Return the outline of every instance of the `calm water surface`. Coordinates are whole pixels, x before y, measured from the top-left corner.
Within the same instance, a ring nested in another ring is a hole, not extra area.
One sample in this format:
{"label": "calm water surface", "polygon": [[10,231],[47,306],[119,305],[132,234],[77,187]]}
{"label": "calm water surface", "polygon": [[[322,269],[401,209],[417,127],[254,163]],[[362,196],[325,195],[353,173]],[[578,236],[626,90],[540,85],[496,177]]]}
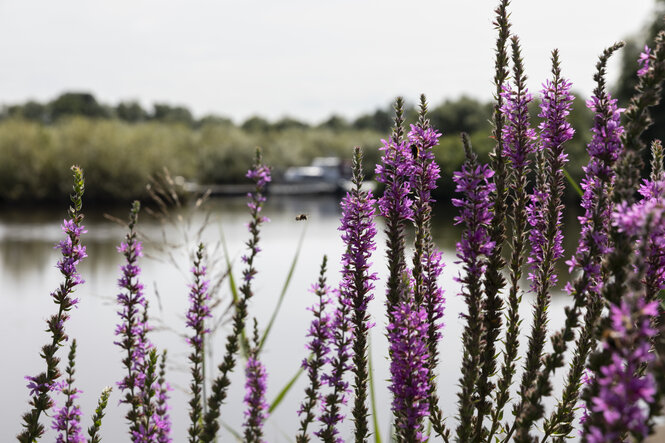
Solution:
{"label": "calm water surface", "polygon": [[[268,370],[268,401],[272,400],[298,369],[305,354],[305,334],[311,319],[306,309],[316,298],[307,290],[315,280],[323,253],[329,256],[329,283],[339,282],[339,261],[343,248],[338,232],[339,208],[336,198],[283,198],[269,199],[265,213],[272,221],[262,230],[261,251],[256,263],[259,273],[255,281],[255,296],[250,305],[250,315],[255,316],[262,327],[266,326],[274,309],[301,236],[304,240],[292,280],[262,356]],[[66,212],[55,210],[4,210],[0,215],[0,305],[4,321],[0,323],[0,349],[4,355],[0,383],[4,401],[0,402],[0,441],[11,441],[20,429],[20,417],[27,409],[28,394],[23,376],[37,374],[44,365],[38,350],[50,339],[45,332],[45,320],[56,309],[49,296],[61,280],[55,265],[60,253],[52,246],[63,237],[59,226]],[[186,441],[189,373],[186,364],[189,351],[184,340],[184,315],[188,309],[189,257],[200,239],[211,245],[210,258],[213,268],[223,271],[225,258],[219,239],[224,236],[235,274],[239,279],[246,232],[247,213],[242,198],[209,201],[208,211],[182,210],[178,224],[164,224],[143,212],[139,225],[146,244],[146,256],[142,260],[142,277],[150,303],[153,325],[152,339],[160,349],[166,347],[169,352],[168,376],[174,388],[171,398],[174,442]],[[83,392],[80,401],[84,415],[83,428],[87,428],[99,394],[106,385],[114,385],[123,375],[120,349],[113,345],[115,325],[118,321],[115,299],[122,256],[115,251],[126,230],[101,216],[106,211],[119,218],[126,218],[126,209],[93,209],[86,212],[85,224],[88,230],[83,239],[89,255],[79,268],[86,283],[77,290],[80,303],[66,326],[68,334],[78,342],[76,384]],[[443,410],[453,423],[461,357],[462,303],[454,277],[458,274],[454,248],[461,231],[452,225],[453,209],[438,209],[434,229],[435,242],[444,252],[446,268],[440,282],[446,290],[447,299],[444,338],[441,344],[439,391]],[[386,350],[384,311],[384,284],[379,280],[370,310],[377,324],[371,337],[381,430],[384,436],[388,432],[390,397],[385,380],[389,378]],[[292,441],[299,422],[296,413],[306,385],[305,377],[301,377],[278,409],[272,415],[264,428],[267,442]],[[243,367],[241,361],[235,371],[228,399],[222,411],[223,421],[233,430],[240,430],[243,419]],[[106,441],[128,441],[124,419],[125,407],[119,404],[119,392],[113,391],[102,429]],[[384,237],[379,235],[373,269],[383,279],[386,272]],[[215,365],[220,361],[228,326],[222,325],[215,336],[211,348]],[[551,328],[560,324],[566,297],[558,296],[553,299]],[[231,300],[227,281],[222,281],[217,295],[222,301],[216,317],[223,317],[223,307]],[[308,222],[295,222],[295,215],[308,213]],[[523,303],[524,315],[528,315],[531,300],[527,297]],[[59,354],[64,361],[68,350],[62,349]]]}

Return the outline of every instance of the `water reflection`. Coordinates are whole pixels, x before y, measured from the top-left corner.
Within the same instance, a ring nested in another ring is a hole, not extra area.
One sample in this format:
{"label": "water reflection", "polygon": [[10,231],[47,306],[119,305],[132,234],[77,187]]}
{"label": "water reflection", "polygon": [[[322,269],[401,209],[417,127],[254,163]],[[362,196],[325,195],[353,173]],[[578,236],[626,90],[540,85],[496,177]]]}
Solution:
{"label": "water reflection", "polygon": [[[300,236],[306,236],[289,290],[263,355],[269,371],[269,399],[273,398],[298,369],[304,353],[305,333],[310,319],[305,307],[313,303],[314,297],[306,291],[315,280],[323,253],[330,257],[329,280],[332,285],[339,281],[339,261],[343,248],[338,231],[339,207],[338,198],[270,198],[264,213],[272,220],[263,230],[254,298],[249,311],[265,327],[276,304]],[[0,217],[0,304],[7,320],[0,323],[1,349],[6,357],[0,388],[7,400],[0,403],[0,441],[10,441],[19,430],[19,417],[26,407],[27,392],[22,376],[38,372],[43,364],[37,353],[46,340],[44,321],[54,310],[48,296],[61,279],[55,266],[59,253],[52,246],[63,237],[60,225],[65,211],[43,208],[34,211],[16,210],[4,211]],[[153,334],[153,341],[160,347],[168,347],[170,378],[176,388],[173,394],[174,441],[185,441],[189,376],[185,362],[189,351],[183,339],[183,317],[187,307],[189,257],[200,239],[211,245],[211,260],[224,270],[226,260],[219,239],[224,236],[235,273],[239,277],[239,261],[247,236],[246,229],[247,215],[244,198],[210,200],[207,212],[188,208],[176,214],[171,223],[163,224],[142,212],[139,229],[149,256],[142,261],[142,276],[155,324],[161,326]],[[119,352],[113,344],[117,318],[114,300],[121,257],[115,249],[124,236],[123,228],[104,218],[105,211],[119,218],[125,218],[129,208],[92,208],[86,215],[85,224],[88,230],[83,239],[90,255],[79,268],[86,282],[76,294],[81,300],[80,307],[74,311],[66,330],[79,341],[77,384],[84,392],[80,404],[87,415],[93,410],[101,388],[122,377]],[[441,346],[441,375],[447,381],[441,383],[440,394],[446,415],[453,416],[461,350],[460,336],[463,324],[458,315],[464,308],[461,298],[457,297],[455,245],[461,234],[461,227],[451,224],[456,210],[449,206],[438,206],[434,214],[433,234],[435,241],[443,250],[446,267],[442,281],[447,297],[445,338]],[[384,330],[383,284],[379,282],[369,311],[378,322],[372,333],[375,378],[380,384],[376,399],[379,405],[389,405],[390,397],[384,382],[389,377]],[[266,425],[266,439],[272,442],[288,441],[283,435],[293,435],[298,424],[296,411],[302,398],[305,380],[301,379]],[[243,370],[237,367],[223,416],[225,422],[238,430],[242,421]],[[103,428],[106,441],[126,441],[122,408],[110,408]],[[386,243],[380,226],[373,270],[384,276],[386,267],[382,245]],[[223,351],[226,329],[222,328],[212,342],[213,361],[218,361]],[[220,316],[230,300],[228,282],[219,286]],[[389,424],[389,407],[380,409],[379,420],[385,433]],[[555,315],[567,300],[558,297],[551,311]],[[294,220],[299,213],[306,213],[309,220],[302,222]],[[110,405],[116,405],[120,395],[114,391]],[[524,315],[529,316],[529,303],[524,302]],[[576,242],[567,238],[568,252]]]}

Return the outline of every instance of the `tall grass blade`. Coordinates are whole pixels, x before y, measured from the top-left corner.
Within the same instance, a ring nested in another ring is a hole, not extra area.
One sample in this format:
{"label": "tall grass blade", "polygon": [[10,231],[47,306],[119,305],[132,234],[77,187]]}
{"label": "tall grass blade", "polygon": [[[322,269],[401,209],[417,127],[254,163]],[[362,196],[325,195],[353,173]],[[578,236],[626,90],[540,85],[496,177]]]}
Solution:
{"label": "tall grass blade", "polygon": [[[229,286],[233,299],[234,307],[238,302],[239,298],[237,284],[236,284],[232,269],[232,264],[222,227],[221,224],[219,228],[221,242],[226,263]],[[246,335],[244,328],[241,334],[241,341],[240,339],[242,355],[247,360],[249,352],[247,348],[248,341]]]}
{"label": "tall grass blade", "polygon": [[288,382],[282,389],[271,403],[268,412],[270,414],[277,408],[282,401],[304,371],[304,368],[300,367],[297,372]]}
{"label": "tall grass blade", "polygon": [[257,351],[260,353],[267,339],[281,307],[293,275],[302,247],[306,231],[307,223],[303,227],[293,259],[277,303],[266,328],[263,334]]}
{"label": "tall grass blade", "polygon": [[372,348],[371,344],[371,340],[369,340],[368,345],[368,366],[369,378],[370,400],[372,419],[374,430],[374,439],[375,443],[382,443],[382,440],[378,421],[376,401],[375,394],[375,388],[373,368]]}
{"label": "tall grass blade", "polygon": [[576,192],[580,197],[583,196],[583,191],[579,185],[569,173],[565,168],[563,168],[563,172],[567,180]]}

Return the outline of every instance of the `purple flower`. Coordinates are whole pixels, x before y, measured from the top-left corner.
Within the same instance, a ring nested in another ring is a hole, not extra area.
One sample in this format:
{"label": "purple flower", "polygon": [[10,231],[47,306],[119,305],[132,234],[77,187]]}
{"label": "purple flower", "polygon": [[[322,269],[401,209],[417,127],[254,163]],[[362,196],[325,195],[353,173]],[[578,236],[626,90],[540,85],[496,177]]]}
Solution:
{"label": "purple flower", "polygon": [[600,389],[589,407],[596,417],[593,425],[589,426],[587,441],[594,443],[617,441],[626,432],[644,438],[648,433],[648,404],[652,402],[657,388],[652,374],[641,375],[640,368],[654,360],[654,355],[651,351],[651,341],[657,332],[652,325],[653,321],[658,315],[658,301],[646,302],[643,298],[629,293],[622,301],[620,306],[614,305],[610,307],[611,331],[608,339],[603,346],[610,354],[610,361],[600,368],[600,373],[595,375]]}
{"label": "purple flower", "polygon": [[349,192],[343,199],[341,203],[342,211],[341,227],[337,228],[342,232],[341,237],[346,246],[346,250],[342,257],[343,274],[340,286],[341,296],[345,302],[365,313],[368,302],[374,298],[370,292],[375,288],[372,281],[376,280],[376,273],[368,274],[371,264],[369,260],[372,253],[376,248],[374,238],[376,234],[376,228],[373,220],[374,216],[374,200],[371,192]]}
{"label": "purple flower", "polygon": [[359,147],[354,150],[353,182],[355,188],[344,197],[341,203],[342,211],[341,225],[339,229],[342,233],[341,237],[347,248],[342,257],[342,280],[340,284],[340,300],[349,307],[353,329],[353,364],[355,397],[352,412],[355,423],[355,440],[362,440],[366,438],[367,428],[367,409],[366,402],[368,377],[367,360],[367,339],[369,330],[373,325],[370,321],[367,311],[368,302],[373,299],[374,280],[377,274],[368,272],[371,265],[369,260],[375,247],[374,200],[370,191],[362,191],[362,155]]}
{"label": "purple flower", "polygon": [[[140,205],[137,200],[132,206],[129,219],[129,231],[117,250],[125,256],[125,262],[121,267],[121,276],[118,281],[121,291],[116,298],[120,309],[118,313],[120,321],[115,330],[118,340],[113,342],[123,350],[122,362],[125,370],[125,375],[117,384],[124,395],[120,402],[131,406],[126,416],[130,426],[129,433],[135,441],[156,442],[158,429],[154,425],[154,405],[144,403],[153,401],[153,391],[159,389],[159,386],[153,386],[154,381],[149,381],[149,374],[154,374],[155,368],[150,366],[148,355],[156,352],[146,335],[151,329],[148,323],[147,301],[143,293],[144,287],[138,278],[141,271],[137,261],[143,254],[143,249],[135,231]],[[153,411],[146,417],[144,411]],[[148,428],[144,423],[151,423]]]}
{"label": "purple flower", "polygon": [[56,389],[66,395],[67,399],[64,406],[55,410],[55,414],[53,418],[52,429],[59,431],[55,443],[84,443],[85,440],[81,426],[81,418],[82,414],[79,406],[73,402],[78,398],[81,391],[66,382],[58,383]]}
{"label": "purple flower", "polygon": [[640,77],[644,76],[649,70],[650,66],[650,62],[652,57],[651,53],[651,49],[645,45],[644,50],[640,55],[638,60],[638,64],[640,67],[637,72],[637,76]]}
{"label": "purple flower", "polygon": [[251,355],[248,359],[245,371],[246,378],[246,382],[245,386],[246,392],[244,399],[247,409],[245,412],[245,421],[243,425],[245,428],[245,434],[247,441],[257,442],[255,443],[264,442],[261,438],[263,424],[267,418],[269,405],[265,400],[265,396],[267,387],[266,381],[267,375],[265,368],[255,355]]}
{"label": "purple flower", "polygon": [[186,325],[194,330],[194,334],[187,338],[187,342],[196,347],[202,347],[205,334],[209,333],[210,329],[205,327],[205,319],[212,316],[208,303],[210,299],[209,286],[209,281],[206,277],[207,268],[199,263],[199,266],[194,266],[191,270],[195,282],[190,285],[190,291],[189,295],[190,305],[189,309],[186,315]]}
{"label": "purple flower", "polygon": [[302,363],[302,367],[308,371],[310,379],[315,378],[318,380],[318,370],[324,363],[330,350],[330,343],[333,338],[332,323],[333,323],[331,315],[326,313],[326,307],[332,302],[327,294],[331,289],[325,285],[322,289],[318,284],[314,284],[310,291],[320,296],[316,304],[307,309],[313,313],[314,317],[310,325],[307,335],[311,340],[306,344],[306,348],[313,353],[316,360],[303,359]]}
{"label": "purple flower", "polygon": [[411,180],[414,168],[410,145],[405,140],[398,144],[390,138],[389,142],[381,139],[383,155],[381,159],[381,163],[377,164],[375,172],[377,181],[386,185],[384,195],[378,199],[378,205],[381,215],[387,218],[396,216],[400,219],[409,220],[413,219],[412,201],[409,196],[411,189]]}
{"label": "purple flower", "polygon": [[623,150],[621,136],[624,130],[620,122],[620,113],[624,110],[617,107],[617,101],[604,93],[599,96],[595,95],[587,102],[587,106],[595,113],[592,139],[587,148],[590,158],[587,166],[583,168],[585,176],[581,184],[583,191],[582,206],[585,211],[583,216],[578,217],[581,225],[581,234],[576,253],[567,263],[571,272],[576,268],[583,270],[586,276],[583,287],[574,288],[570,283],[566,288],[569,293],[581,297],[583,292],[588,291],[594,294],[599,294],[601,283],[600,264],[602,256],[609,253],[611,249],[608,233],[612,210],[612,204],[608,197],[615,178],[613,168]]}
{"label": "purple flower", "polygon": [[[571,83],[557,76],[559,71],[555,71],[555,81],[546,81],[541,92],[543,96],[539,117],[545,120],[539,125],[541,144],[540,148],[545,156],[545,171],[548,179],[539,184],[530,197],[531,201],[527,208],[527,218],[530,225],[529,238],[533,251],[526,261],[532,266],[528,277],[533,281],[532,290],[537,293],[537,286],[545,284],[552,285],[556,284],[557,278],[552,265],[557,260],[563,256],[563,236],[561,231],[562,209],[560,202],[564,184],[563,167],[567,161],[567,156],[564,152],[563,145],[574,136],[574,130],[567,120],[574,97],[570,92]],[[548,258],[550,269],[547,270],[547,282],[538,282],[537,272],[541,269],[548,249],[550,254]],[[551,216],[554,227],[547,224]],[[547,213],[554,207],[554,214]]]}
{"label": "purple flower", "polygon": [[265,194],[267,185],[271,182],[271,175],[269,167],[263,164],[260,152],[257,150],[255,163],[252,168],[248,170],[246,176],[255,182],[255,191],[247,194],[248,200],[247,205],[250,211],[251,221],[247,226],[251,236],[250,240],[247,243],[249,249],[249,253],[241,257],[241,260],[249,265],[243,271],[243,279],[248,285],[254,277],[256,271],[253,266],[253,259],[260,250],[258,246],[258,236],[260,224],[271,221],[268,218],[260,215],[263,205],[266,200]]}
{"label": "purple flower", "polygon": [[[351,348],[353,337],[353,330],[350,319],[351,308],[347,299],[343,297],[339,290],[332,290],[337,297],[337,308],[332,316],[332,341],[333,353],[327,358],[326,363],[330,365],[331,369],[321,375],[321,381],[331,388],[333,391],[323,397],[322,408],[319,420],[323,427],[314,434],[327,441],[332,440],[339,432],[336,425],[343,420],[344,416],[340,411],[342,405],[346,404],[349,384],[343,375],[352,368],[350,361],[352,357]],[[344,442],[341,438],[337,437],[336,442]]]}
{"label": "purple flower", "polygon": [[429,387],[428,348],[427,340],[428,334],[428,327],[427,314],[423,307],[416,308],[411,296],[407,301],[399,302],[392,313],[394,321],[387,326],[390,345],[390,351],[392,358],[390,367],[392,375],[390,389],[393,394],[392,410],[397,418],[398,435],[404,435],[407,441],[426,441],[428,437],[424,434],[422,419],[429,414]]}
{"label": "purple flower", "polygon": [[[657,181],[645,180],[640,189],[643,199],[629,206],[624,202],[617,207],[614,213],[614,224],[618,230],[636,238],[638,262],[642,261],[646,266],[645,273],[645,280],[648,298],[652,299],[659,290],[665,289],[665,181]],[[639,256],[644,253],[644,257]]]}
{"label": "purple flower", "polygon": [[511,160],[513,168],[520,173],[526,170],[529,162],[527,157],[535,151],[535,144],[536,134],[534,129],[530,127],[529,122],[528,105],[533,98],[526,88],[522,89],[514,90],[507,83],[503,88],[501,95],[504,100],[501,110],[506,120],[505,126],[503,127],[504,155]]}
{"label": "purple flower", "polygon": [[302,367],[308,372],[309,384],[305,391],[306,397],[301,404],[297,415],[302,416],[299,433],[295,440],[300,442],[309,440],[308,427],[316,416],[314,409],[317,403],[322,397],[320,390],[321,386],[323,367],[326,363],[330,349],[330,344],[334,337],[332,329],[332,318],[327,312],[327,307],[331,302],[329,295],[330,289],[326,284],[326,275],[327,257],[324,255],[320,270],[318,282],[312,285],[311,291],[318,297],[317,303],[308,309],[314,314],[307,336],[311,339],[305,347],[310,351],[310,356],[302,361]]}
{"label": "purple flower", "polygon": [[489,255],[493,249],[494,245],[488,232],[488,226],[492,219],[490,194],[494,189],[494,185],[490,180],[494,172],[486,165],[478,165],[473,162],[466,162],[463,166],[461,172],[455,172],[452,179],[456,184],[456,191],[465,195],[462,199],[452,199],[452,204],[460,209],[460,215],[454,217],[454,224],[465,224],[466,228],[462,236],[461,242],[457,243],[457,256],[465,266],[465,271],[470,279],[479,279],[484,271],[484,265],[480,257]]}
{"label": "purple flower", "polygon": [[410,187],[415,192],[414,213],[425,212],[434,201],[431,196],[431,191],[436,189],[436,182],[440,176],[440,169],[434,158],[433,148],[437,145],[441,134],[430,127],[424,128],[417,125],[411,125],[411,129],[408,135],[408,139],[415,156],[412,166],[408,172],[411,176],[411,182]]}

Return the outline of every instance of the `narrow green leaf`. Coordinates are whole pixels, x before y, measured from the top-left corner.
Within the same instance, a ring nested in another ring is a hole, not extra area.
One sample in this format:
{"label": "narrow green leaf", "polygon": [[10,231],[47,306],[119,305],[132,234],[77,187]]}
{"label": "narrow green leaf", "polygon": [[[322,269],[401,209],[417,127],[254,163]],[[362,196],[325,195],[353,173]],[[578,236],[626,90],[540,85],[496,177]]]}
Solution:
{"label": "narrow green leaf", "polygon": [[576,192],[579,196],[583,196],[583,192],[579,185],[578,184],[568,172],[565,168],[562,168],[563,172],[566,178]]}
{"label": "narrow green leaf", "polygon": [[371,337],[368,341],[368,364],[369,380],[370,396],[372,419],[374,430],[374,439],[375,443],[382,443],[381,435],[378,420],[375,393],[375,387],[373,369],[373,361],[372,354]]}
{"label": "narrow green leaf", "polygon": [[268,412],[270,414],[276,409],[283,400],[286,395],[287,394],[304,371],[304,370],[301,366],[297,372],[288,382],[271,403]]}
{"label": "narrow green leaf", "polygon": [[238,296],[238,291],[237,287],[232,270],[232,264],[225,239],[222,227],[219,227],[221,241],[225,258],[227,269],[229,284],[229,288],[231,292],[233,299],[234,303],[237,303],[239,299]]}
{"label": "narrow green leaf", "polygon": [[306,231],[307,224],[305,222],[298,243],[297,248],[281,292],[268,324],[263,334],[258,349],[260,353],[267,339],[281,307],[293,275],[302,247]]}
{"label": "narrow green leaf", "polygon": [[[221,224],[219,228],[221,241],[225,258],[227,268],[227,272],[229,283],[229,288],[231,292],[233,298],[234,306],[238,304],[239,299],[239,295],[237,287],[232,270],[232,264],[225,239],[225,238]],[[248,357],[249,351],[247,348],[247,344],[248,342],[244,328],[241,332],[241,341],[240,339],[242,355],[246,360]]]}

